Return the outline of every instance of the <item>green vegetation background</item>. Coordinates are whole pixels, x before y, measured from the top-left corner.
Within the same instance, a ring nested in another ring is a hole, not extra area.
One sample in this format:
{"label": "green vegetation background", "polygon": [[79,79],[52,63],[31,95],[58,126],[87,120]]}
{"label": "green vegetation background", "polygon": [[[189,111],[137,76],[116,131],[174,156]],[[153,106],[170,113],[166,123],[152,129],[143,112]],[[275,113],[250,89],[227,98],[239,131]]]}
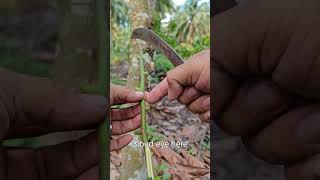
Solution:
{"label": "green vegetation background", "polygon": [[[181,56],[186,60],[194,54],[206,49],[209,49],[210,45],[210,6],[209,1],[205,2],[197,0],[186,0],[185,4],[180,6],[176,6],[173,0],[157,0],[155,6],[155,10],[153,16],[153,29],[156,33],[173,47],[177,52]],[[128,9],[126,1],[120,0],[113,0],[112,3],[111,15],[112,17],[111,21],[112,41],[112,59],[111,61],[112,65],[116,65],[128,60],[129,58],[129,50],[130,28],[127,15],[128,13]],[[152,80],[158,83],[159,77],[174,67],[166,57],[157,52],[154,60],[155,68]],[[124,84],[123,80],[118,79],[116,75],[112,74],[112,82],[118,84]]]}

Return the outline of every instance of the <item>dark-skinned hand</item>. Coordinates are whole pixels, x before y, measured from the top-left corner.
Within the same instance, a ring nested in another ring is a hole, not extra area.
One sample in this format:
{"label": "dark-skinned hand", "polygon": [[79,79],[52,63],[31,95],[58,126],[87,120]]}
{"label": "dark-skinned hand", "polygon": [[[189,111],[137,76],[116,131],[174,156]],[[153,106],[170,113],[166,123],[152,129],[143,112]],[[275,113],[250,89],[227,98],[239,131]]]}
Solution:
{"label": "dark-skinned hand", "polygon": [[231,134],[241,136],[249,150],[257,156],[269,162],[277,164],[285,164],[287,180],[315,180],[320,179],[320,53],[320,10],[320,0],[253,0],[248,3],[240,5],[216,16],[213,19],[213,62],[213,119],[225,130]]}
{"label": "dark-skinned hand", "polygon": [[[79,94],[59,86],[53,82],[43,78],[33,78],[1,69],[0,70],[0,141],[13,138],[21,138],[32,137],[54,132],[77,130],[95,129],[104,119],[106,113],[106,109],[111,107],[103,96]],[[7,180],[20,180],[24,179],[31,180],[98,180],[98,169],[99,157],[96,132],[93,132],[88,135],[76,141],[71,141],[51,146],[35,149],[10,148],[0,147],[0,179]],[[115,109],[111,110],[112,127],[112,134],[119,135],[132,131],[140,126],[140,108],[138,105],[133,107],[125,109]],[[143,93],[134,92],[123,87],[111,85],[111,104],[119,104],[135,102],[139,102],[143,97]],[[111,140],[110,149],[112,151],[121,149],[129,143],[133,138],[129,135],[123,135],[116,139]]]}
{"label": "dark-skinned hand", "polygon": [[178,100],[182,104],[186,105],[189,110],[195,113],[199,114],[200,119],[205,122],[209,122],[210,116],[210,50],[206,50],[196,54],[185,63],[173,69],[168,72],[166,78],[153,88],[151,92],[146,92],[145,100],[150,103],[155,103],[159,101],[164,97],[168,95],[168,100]]}

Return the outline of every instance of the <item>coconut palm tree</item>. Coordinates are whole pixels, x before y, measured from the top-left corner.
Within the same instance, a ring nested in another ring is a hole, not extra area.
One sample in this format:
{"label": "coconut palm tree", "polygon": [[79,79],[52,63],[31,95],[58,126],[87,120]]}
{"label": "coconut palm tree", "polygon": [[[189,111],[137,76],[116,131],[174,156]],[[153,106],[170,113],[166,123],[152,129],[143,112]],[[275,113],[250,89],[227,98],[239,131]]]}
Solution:
{"label": "coconut palm tree", "polygon": [[210,7],[209,3],[201,3],[197,0],[187,0],[185,4],[179,7],[178,8],[176,15],[174,15],[169,24],[169,31],[173,33],[171,34],[176,37],[179,42],[184,42],[191,43],[195,38],[200,37],[206,36],[210,34]]}
{"label": "coconut palm tree", "polygon": [[167,13],[171,14],[175,9],[174,4],[172,0],[155,0],[155,11],[162,17],[160,18],[165,18],[165,17]]}

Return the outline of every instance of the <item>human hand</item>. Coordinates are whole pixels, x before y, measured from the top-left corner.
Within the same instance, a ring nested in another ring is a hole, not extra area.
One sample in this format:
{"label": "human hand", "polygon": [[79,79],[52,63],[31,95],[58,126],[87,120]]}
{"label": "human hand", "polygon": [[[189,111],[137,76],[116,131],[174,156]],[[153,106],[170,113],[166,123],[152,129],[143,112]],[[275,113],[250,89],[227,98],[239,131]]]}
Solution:
{"label": "human hand", "polygon": [[309,180],[319,178],[320,170],[320,160],[319,156],[320,150],[320,93],[320,77],[319,48],[320,38],[318,22],[320,2],[315,0],[300,1],[296,0],[255,0],[246,4],[240,5],[213,18],[213,85],[214,89],[213,94],[214,99],[213,118],[221,128],[233,135],[242,136],[245,143],[249,150],[259,157],[272,163],[286,165],[287,180]]}
{"label": "human hand", "polygon": [[[49,133],[65,131],[95,129],[104,120],[107,108],[111,108],[106,99],[102,96],[79,94],[61,87],[46,79],[42,78],[33,78],[0,69],[0,141],[15,138],[23,138],[37,136]],[[68,180],[72,179],[81,180],[98,180],[98,170],[99,156],[97,142],[97,134],[95,131],[77,141],[71,141],[51,146],[36,149],[0,147],[0,179],[13,180],[19,180],[24,179],[33,180],[37,179],[60,180]],[[133,130],[140,126],[140,110],[139,105],[131,108],[119,110],[115,109],[111,110],[112,126],[112,134],[119,135]],[[143,96],[121,87],[111,86],[111,98],[114,103],[123,103],[140,101]],[[110,149],[112,151],[120,149],[127,145],[133,138],[129,135],[124,135],[119,138],[111,140]]]}
{"label": "human hand", "polygon": [[[141,123],[140,116],[141,111],[140,107],[140,103],[138,103],[138,104],[132,107],[127,108],[123,109],[113,109],[111,113],[112,121],[112,133],[116,135],[119,134],[123,134],[136,129],[140,127]],[[110,88],[110,100],[112,105],[119,105],[129,103],[135,103],[140,102],[143,98],[145,93],[141,92],[136,92],[126,88],[126,87],[115,85],[111,85]]]}
{"label": "human hand", "polygon": [[210,116],[210,51],[206,50],[195,55],[189,60],[185,63],[168,72],[166,78],[161,82],[149,93],[147,92],[145,96],[146,101],[150,103],[155,103],[162,99],[164,96],[168,95],[168,100],[175,100],[177,99],[180,103],[185,104],[190,111],[200,114],[200,119],[204,121],[209,122]]}

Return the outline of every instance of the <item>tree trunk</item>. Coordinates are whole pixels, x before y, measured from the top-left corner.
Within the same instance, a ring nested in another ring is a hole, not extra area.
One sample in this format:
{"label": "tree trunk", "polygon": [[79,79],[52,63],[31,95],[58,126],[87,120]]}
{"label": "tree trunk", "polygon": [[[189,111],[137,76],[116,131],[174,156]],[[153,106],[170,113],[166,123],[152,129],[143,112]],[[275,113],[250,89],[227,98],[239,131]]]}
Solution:
{"label": "tree trunk", "polygon": [[[140,84],[140,67],[139,62],[142,58],[145,62],[145,68],[147,72],[151,70],[152,58],[152,53],[150,53],[150,48],[149,44],[140,40],[136,40],[132,39],[130,43],[129,74],[128,72],[127,87],[133,89],[137,89]],[[123,150],[123,164],[120,168],[120,180],[135,179],[139,180],[142,179],[147,179],[147,170],[145,162],[144,151],[143,147],[134,147],[130,145]],[[153,6],[153,0],[129,0],[129,17],[131,25],[131,32],[135,29],[139,27],[143,27],[152,28],[152,18],[151,14]],[[131,144],[136,144],[142,140],[136,135],[132,134],[135,138]]]}
{"label": "tree trunk", "polygon": [[[151,29],[152,27],[152,20],[151,13],[150,13],[153,6],[151,5],[153,4],[151,0],[130,0],[129,19],[130,19],[131,27],[131,32],[135,29],[139,27],[146,27]],[[130,45],[130,56],[129,63],[130,65],[127,83],[127,86],[131,88],[137,88],[139,85],[139,81],[140,71],[139,64],[138,60],[142,58],[143,51],[150,49],[150,48],[149,44],[143,41],[139,40],[136,40],[132,39]],[[145,65],[149,70],[150,72],[151,59],[148,60]]]}

